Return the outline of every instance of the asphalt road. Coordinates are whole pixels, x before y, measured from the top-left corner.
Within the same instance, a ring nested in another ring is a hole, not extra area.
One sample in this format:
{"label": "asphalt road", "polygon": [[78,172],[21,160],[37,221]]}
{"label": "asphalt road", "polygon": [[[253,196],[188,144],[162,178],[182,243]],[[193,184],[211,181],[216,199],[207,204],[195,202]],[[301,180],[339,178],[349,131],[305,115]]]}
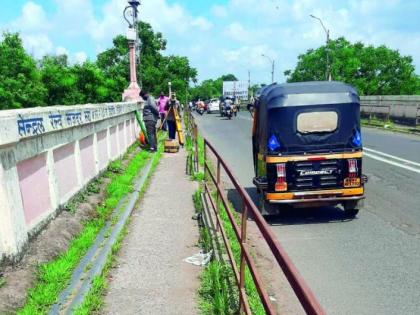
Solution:
{"label": "asphalt road", "polygon": [[[293,210],[273,219],[269,223],[280,241],[328,314],[420,314],[420,136],[397,134],[385,131],[365,128],[363,132],[363,140],[365,148],[364,173],[370,178],[367,187],[367,197],[364,208],[354,220],[347,220],[339,208],[305,209]],[[256,193],[252,184],[253,172],[251,149],[251,118],[248,113],[242,112],[231,121],[221,118],[218,114],[195,116],[201,132],[216,148],[232,168],[239,181],[250,193],[255,201]]]}

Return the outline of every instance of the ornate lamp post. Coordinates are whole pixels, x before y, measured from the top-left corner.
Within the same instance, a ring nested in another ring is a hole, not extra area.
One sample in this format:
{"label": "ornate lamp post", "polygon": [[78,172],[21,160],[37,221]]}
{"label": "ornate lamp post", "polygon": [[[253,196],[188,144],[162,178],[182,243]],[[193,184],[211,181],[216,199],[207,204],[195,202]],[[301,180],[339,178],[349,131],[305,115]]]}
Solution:
{"label": "ornate lamp post", "polygon": [[138,34],[137,30],[138,20],[138,6],[140,5],[140,1],[136,0],[130,1],[128,1],[128,5],[124,10],[123,16],[129,25],[127,33],[127,37],[129,48],[130,70],[130,84],[124,92],[122,96],[123,101],[140,101],[141,99],[139,95],[141,89],[140,88],[137,82],[136,65],[136,47],[138,44]]}

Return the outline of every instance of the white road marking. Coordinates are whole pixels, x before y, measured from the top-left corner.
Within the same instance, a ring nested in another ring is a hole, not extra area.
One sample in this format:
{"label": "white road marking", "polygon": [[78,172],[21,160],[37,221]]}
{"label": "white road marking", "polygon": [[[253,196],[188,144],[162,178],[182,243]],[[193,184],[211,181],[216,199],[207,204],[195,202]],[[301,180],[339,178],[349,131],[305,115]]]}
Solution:
{"label": "white road marking", "polygon": [[404,164],[386,159],[378,155],[375,155],[371,153],[365,152],[364,151],[364,155],[371,158],[388,164],[402,168],[416,173],[420,174],[420,169],[415,168]]}
{"label": "white road marking", "polygon": [[380,155],[391,158],[391,159],[407,163],[407,164],[411,164],[416,166],[420,166],[420,163],[419,163],[405,159],[382,152],[368,148],[364,147],[363,150],[371,153]]}

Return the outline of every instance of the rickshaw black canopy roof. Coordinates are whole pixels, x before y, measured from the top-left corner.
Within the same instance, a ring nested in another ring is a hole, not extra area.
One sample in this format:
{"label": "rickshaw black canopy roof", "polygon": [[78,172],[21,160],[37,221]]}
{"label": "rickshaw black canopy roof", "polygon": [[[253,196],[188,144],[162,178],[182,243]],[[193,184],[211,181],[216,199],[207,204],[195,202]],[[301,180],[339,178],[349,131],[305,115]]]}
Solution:
{"label": "rickshaw black canopy roof", "polygon": [[268,110],[273,108],[295,106],[303,106],[335,104],[359,104],[359,98],[355,90],[352,86],[341,82],[314,81],[312,82],[286,83],[284,84],[273,84],[263,88],[260,93],[258,105],[264,107]]}
{"label": "rickshaw black canopy roof", "polygon": [[[257,125],[255,137],[255,145],[259,147],[259,152],[267,152],[267,140],[274,135],[282,146],[269,154],[295,154],[315,152],[348,151],[346,150],[360,149],[360,145],[355,145],[352,141],[356,134],[360,132],[360,109],[359,98],[354,88],[347,84],[339,82],[325,82],[311,82],[276,84],[269,85],[261,89],[259,97],[256,102],[257,112]],[[338,114],[337,129],[331,132],[320,132],[302,133],[297,130],[297,118],[301,113],[332,111]]]}

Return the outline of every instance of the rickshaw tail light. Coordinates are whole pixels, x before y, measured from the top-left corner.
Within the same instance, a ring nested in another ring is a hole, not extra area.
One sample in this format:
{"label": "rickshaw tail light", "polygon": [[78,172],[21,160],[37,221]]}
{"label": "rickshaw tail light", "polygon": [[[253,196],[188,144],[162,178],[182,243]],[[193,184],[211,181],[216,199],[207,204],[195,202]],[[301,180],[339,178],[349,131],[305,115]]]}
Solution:
{"label": "rickshaw tail light", "polygon": [[349,159],[348,162],[348,168],[349,172],[348,176],[351,178],[357,177],[358,169],[357,164],[357,160],[355,159]]}
{"label": "rickshaw tail light", "polygon": [[286,167],[285,163],[280,163],[276,165],[277,169],[277,177],[280,178],[284,178],[285,180],[286,176]]}
{"label": "rickshaw tail light", "polygon": [[275,191],[285,191],[287,190],[286,171],[286,164],[284,163],[280,163],[276,165],[277,171],[277,180],[275,186]]}
{"label": "rickshaw tail light", "polygon": [[287,191],[287,183],[285,182],[281,182],[277,181],[275,185],[275,191]]}

